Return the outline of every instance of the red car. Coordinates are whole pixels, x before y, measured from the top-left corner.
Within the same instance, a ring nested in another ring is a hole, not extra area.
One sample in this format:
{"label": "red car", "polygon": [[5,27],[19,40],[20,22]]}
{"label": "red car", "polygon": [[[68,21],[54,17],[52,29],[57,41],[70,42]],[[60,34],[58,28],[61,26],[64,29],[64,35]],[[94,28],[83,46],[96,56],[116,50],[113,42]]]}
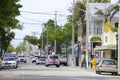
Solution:
{"label": "red car", "polygon": [[59,60],[57,55],[49,55],[47,59],[46,58],[45,66],[48,67],[50,65],[55,65],[56,67],[60,67],[60,60]]}

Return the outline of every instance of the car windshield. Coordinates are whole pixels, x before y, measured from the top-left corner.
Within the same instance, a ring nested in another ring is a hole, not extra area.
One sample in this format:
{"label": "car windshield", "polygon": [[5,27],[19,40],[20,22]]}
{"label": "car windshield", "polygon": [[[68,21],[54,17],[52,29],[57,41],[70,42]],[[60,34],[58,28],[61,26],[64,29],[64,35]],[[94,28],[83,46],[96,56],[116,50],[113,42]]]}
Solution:
{"label": "car windshield", "polygon": [[40,57],[37,59],[41,60],[45,60],[47,58],[45,57]]}
{"label": "car windshield", "polygon": [[17,56],[20,57],[26,57],[24,56]]}
{"label": "car windshield", "polygon": [[16,59],[14,58],[4,58],[4,61],[14,61]]}
{"label": "car windshield", "polygon": [[59,58],[67,58],[64,56],[59,56]]}
{"label": "car windshield", "polygon": [[41,57],[38,58],[47,58],[43,56]]}
{"label": "car windshield", "polygon": [[5,52],[4,57],[16,57],[16,55],[11,53],[6,53]]}
{"label": "car windshield", "polygon": [[109,65],[116,65],[116,62],[112,60],[104,60],[102,64]]}
{"label": "car windshield", "polygon": [[54,55],[55,56],[50,56],[50,58],[54,59],[58,59],[58,56]]}

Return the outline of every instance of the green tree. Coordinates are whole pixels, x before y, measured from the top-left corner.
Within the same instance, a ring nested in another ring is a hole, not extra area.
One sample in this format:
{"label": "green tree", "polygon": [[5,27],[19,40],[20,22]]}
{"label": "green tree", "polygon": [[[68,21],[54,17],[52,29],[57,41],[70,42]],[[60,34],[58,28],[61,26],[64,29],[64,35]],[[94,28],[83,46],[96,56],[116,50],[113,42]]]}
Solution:
{"label": "green tree", "polygon": [[63,26],[58,26],[60,25],[55,26],[54,23],[54,21],[50,19],[49,21],[48,19],[48,22],[44,24],[44,28],[43,32],[40,37],[39,41],[41,42],[40,44],[42,44],[42,38],[43,38],[43,43],[45,47],[47,44],[47,40],[48,42],[48,44],[53,46],[54,44],[54,40],[58,41],[57,42],[56,46],[57,44],[57,53],[60,53],[61,49],[60,50],[60,45],[63,43],[67,44],[70,43],[71,39],[71,34],[72,36],[71,32],[72,28],[70,23],[67,23]]}
{"label": "green tree", "polygon": [[11,0],[13,1],[9,0],[0,0],[0,27],[4,28],[6,28],[4,27],[13,29],[16,28],[20,28],[20,25],[17,23],[20,22],[16,19],[17,18],[15,17],[20,15],[19,8],[23,7],[18,3],[20,1],[18,0]]}
{"label": "green tree", "polygon": [[26,35],[24,38],[24,40],[26,40],[30,43],[34,45],[37,45],[38,44],[38,40],[37,37],[33,36]]}
{"label": "green tree", "polygon": [[26,46],[23,44],[21,44],[17,46],[15,50],[16,50],[16,53],[22,53],[26,50]]}
{"label": "green tree", "polygon": [[[11,40],[14,38],[15,34],[14,32],[10,32],[10,30],[7,30],[7,31],[2,28],[0,28],[1,32],[0,30],[0,37],[1,35],[0,42],[0,47],[1,47],[6,51],[8,46],[9,46]],[[3,44],[4,44],[4,45],[3,46]]]}
{"label": "green tree", "polygon": [[13,29],[22,29],[22,27],[19,23],[19,21],[15,18],[20,15],[19,8],[20,8],[23,6],[18,3],[20,1],[18,0],[0,0],[0,48],[4,49],[6,51],[8,46],[9,46],[11,40],[14,38],[15,34],[15,33],[10,30]]}
{"label": "green tree", "polygon": [[71,33],[72,29],[72,24],[70,23],[66,23],[63,28],[63,33],[62,31],[63,39],[63,43],[64,43],[68,46],[72,45],[71,44],[70,41],[71,43],[72,37],[72,31]]}
{"label": "green tree", "polygon": [[10,53],[15,51],[15,48],[10,44],[7,49],[7,52]]}

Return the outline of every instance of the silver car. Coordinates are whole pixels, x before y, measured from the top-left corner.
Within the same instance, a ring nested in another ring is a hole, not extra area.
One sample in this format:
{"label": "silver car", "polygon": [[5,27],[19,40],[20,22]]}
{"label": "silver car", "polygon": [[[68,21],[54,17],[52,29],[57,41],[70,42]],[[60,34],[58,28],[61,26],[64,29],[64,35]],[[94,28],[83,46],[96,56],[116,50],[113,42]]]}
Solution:
{"label": "silver car", "polygon": [[1,63],[2,68],[10,67],[17,68],[18,66],[18,64],[15,58],[13,57],[4,57],[2,61],[2,65]]}
{"label": "silver car", "polygon": [[110,59],[100,59],[98,63],[97,62],[96,72],[97,74],[101,74],[101,72],[110,73],[112,73],[112,75],[117,75],[118,73],[118,66],[116,60]]}
{"label": "silver car", "polygon": [[64,56],[59,56],[60,63],[61,65],[64,64],[62,65],[67,66],[68,65],[68,61],[66,57]]}
{"label": "silver car", "polygon": [[45,56],[41,56],[37,58],[36,61],[36,65],[41,64],[45,64],[46,60],[46,57]]}
{"label": "silver car", "polygon": [[27,61],[25,56],[23,55],[19,55],[17,59],[19,61],[17,62],[22,62],[26,63]]}

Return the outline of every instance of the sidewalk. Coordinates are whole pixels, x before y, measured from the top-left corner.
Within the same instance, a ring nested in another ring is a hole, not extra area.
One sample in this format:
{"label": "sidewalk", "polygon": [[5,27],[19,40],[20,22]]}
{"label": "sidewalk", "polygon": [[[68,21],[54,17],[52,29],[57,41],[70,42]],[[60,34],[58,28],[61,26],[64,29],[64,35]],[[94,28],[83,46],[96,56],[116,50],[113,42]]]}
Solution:
{"label": "sidewalk", "polygon": [[89,68],[80,68],[87,71],[90,71],[95,72],[95,69]]}
{"label": "sidewalk", "polygon": [[95,69],[82,67],[78,66],[69,66],[69,67],[80,70],[90,71],[91,72],[95,72]]}

